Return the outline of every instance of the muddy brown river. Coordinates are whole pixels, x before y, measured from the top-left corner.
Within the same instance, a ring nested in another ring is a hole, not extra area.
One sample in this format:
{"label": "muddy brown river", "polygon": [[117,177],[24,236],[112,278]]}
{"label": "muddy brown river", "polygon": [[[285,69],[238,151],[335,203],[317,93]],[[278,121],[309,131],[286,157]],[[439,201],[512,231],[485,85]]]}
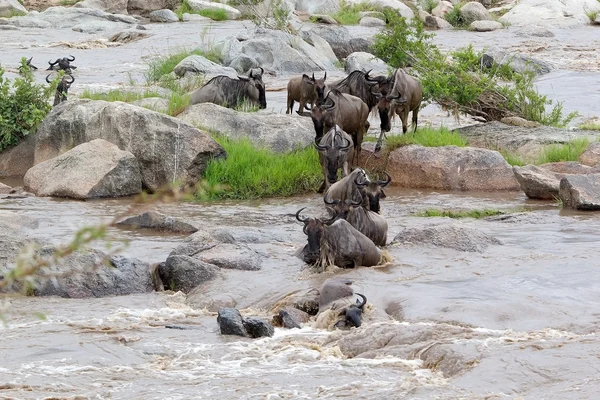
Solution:
{"label": "muddy brown river", "polygon": [[[381,267],[313,273],[293,254],[307,240],[293,214],[303,206],[309,215],[323,215],[322,199],[318,194],[256,201],[158,205],[159,212],[203,225],[203,229],[224,228],[241,235],[250,232],[261,239],[250,245],[265,258],[261,271],[227,271],[226,275],[202,287],[202,295],[189,299],[181,293],[166,292],[95,299],[73,299],[9,296],[2,305],[7,322],[0,326],[0,399],[543,399],[595,399],[600,385],[600,344],[597,333],[600,322],[600,219],[596,213],[578,213],[560,209],[554,202],[531,201],[522,193],[478,193],[438,192],[390,188],[381,209],[389,224],[388,242],[406,228],[452,225],[459,233],[471,227],[502,242],[474,252],[417,243],[388,246],[393,262]],[[140,79],[146,56],[182,46],[196,47],[205,39],[200,36],[205,23],[149,26],[155,38],[109,49],[71,49],[50,47],[51,42],[88,40],[94,36],[63,30],[0,31],[0,47],[4,52],[3,65],[15,64],[25,54],[41,61],[66,52],[77,56],[80,87],[109,87],[127,83],[127,72]],[[360,328],[333,332],[308,327],[291,330],[277,328],[272,338],[254,339],[220,336],[215,314],[221,304],[235,305],[245,315],[269,316],[269,308],[289,293],[318,286],[333,275],[352,279],[355,290],[366,295],[370,304]],[[79,202],[31,197],[18,199],[0,199],[0,212],[13,212],[39,221],[27,234],[59,244],[67,242],[78,228],[107,220],[128,208],[130,199]],[[565,101],[565,109],[592,116],[599,106],[597,67],[576,69],[563,55],[572,43],[599,53],[590,27],[558,31],[539,56],[562,67],[538,80],[538,86],[553,99]],[[145,230],[112,229],[110,238],[131,242],[122,254],[153,263],[164,261],[171,250],[184,241],[185,235],[167,235]],[[437,39],[442,45],[458,46],[472,42],[480,47],[501,41],[506,48],[522,48],[529,41],[509,31],[486,34],[447,32]],[[498,208],[510,215],[477,220],[420,217],[415,214],[428,208],[461,209]],[[243,30],[243,22],[213,24],[210,31],[216,36],[234,35]],[[443,112],[432,107],[423,112],[423,120],[436,125],[454,123]],[[269,107],[284,107],[282,92],[268,92]],[[167,329],[171,324],[188,329]]]}

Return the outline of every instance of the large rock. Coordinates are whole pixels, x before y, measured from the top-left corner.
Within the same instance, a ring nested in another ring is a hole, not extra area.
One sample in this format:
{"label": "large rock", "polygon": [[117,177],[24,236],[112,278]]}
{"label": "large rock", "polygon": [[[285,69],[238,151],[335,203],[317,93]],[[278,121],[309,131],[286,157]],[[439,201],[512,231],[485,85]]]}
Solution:
{"label": "large rock", "polygon": [[17,0],[0,0],[0,17],[6,18],[10,18],[14,16],[22,15],[26,15],[28,12],[26,8]]}
{"label": "large rock", "polygon": [[330,44],[324,39],[311,31],[302,30],[298,33],[301,38],[309,44],[313,46],[320,54],[326,57],[329,61],[333,63],[337,63],[338,59],[333,50]]}
{"label": "large rock", "polygon": [[194,125],[201,126],[206,129],[219,132],[232,139],[247,138],[258,146],[265,146],[275,152],[287,152],[299,147],[305,147],[313,144],[314,138],[314,128],[310,118],[293,115],[288,115],[264,110],[259,112],[247,113],[240,112],[211,103],[201,103],[189,107],[178,116],[181,120]]}
{"label": "large rock", "polygon": [[501,22],[505,22],[513,26],[531,26],[535,25],[553,28],[559,28],[579,26],[585,25],[589,23],[589,19],[585,13],[600,11],[600,3],[595,0],[571,0],[567,1],[561,0],[521,0],[505,14],[500,19]]}
{"label": "large rock", "polygon": [[423,246],[421,245],[449,248],[461,251],[474,252],[482,252],[490,245],[502,245],[501,241],[484,233],[476,229],[462,226],[455,224],[450,225],[431,225],[420,228],[407,228],[396,235],[391,244],[410,244],[416,246]]}
{"label": "large rock", "polygon": [[162,10],[157,10],[150,12],[149,16],[151,22],[165,23],[169,23],[180,22],[178,17],[172,10],[164,9],[160,9]]}
{"label": "large rock", "polygon": [[115,145],[103,139],[96,139],[78,146],[56,157],[37,164],[28,171],[24,178],[24,188],[38,196],[68,197],[78,199],[85,199],[103,197],[114,197],[125,196],[140,193],[142,189],[141,176],[138,163],[134,155],[127,151],[122,151]]}
{"label": "large rock", "polygon": [[475,1],[471,1],[462,6],[459,11],[460,14],[465,23],[470,25],[473,21],[493,20],[493,18],[484,6],[480,3]]}
{"label": "large rock", "polygon": [[386,76],[390,74],[390,68],[384,61],[374,56],[373,54],[364,52],[355,52],[348,56],[345,61],[345,68],[346,72],[350,73],[353,71],[357,70],[365,72],[372,70],[371,75],[384,75]]}
{"label": "large rock", "polygon": [[206,263],[215,265],[223,269],[230,269],[252,271],[261,270],[262,257],[257,252],[246,246],[238,244],[233,244],[223,243],[194,255],[193,257]]}
{"label": "large rock", "polygon": [[395,185],[412,188],[426,188],[447,190],[478,191],[509,190],[518,190],[520,187],[514,176],[511,166],[507,163],[500,153],[490,150],[467,147],[461,148],[456,146],[432,147],[426,147],[415,145],[410,145],[396,149],[390,153],[387,170],[390,174]]}
{"label": "large rock", "polygon": [[514,71],[520,73],[524,73],[528,71],[534,72],[536,74],[541,75],[549,73],[554,68],[552,64],[522,54],[507,52],[495,47],[485,50],[484,55],[490,57],[496,63],[500,65],[507,65]]}
{"label": "large rock", "polygon": [[360,19],[359,24],[360,26],[371,27],[382,27],[386,25],[385,21],[375,17],[365,16]]}
{"label": "large rock", "polygon": [[310,14],[325,14],[334,13],[341,10],[341,3],[337,0],[295,0],[295,9],[298,11],[308,12]]}
{"label": "large rock", "polygon": [[[580,155],[579,159],[582,164],[594,167],[600,165],[600,142],[594,142]],[[0,156],[1,159],[1,153]]]}
{"label": "large rock", "polygon": [[553,172],[547,170],[533,165],[527,165],[529,166],[521,167],[515,166],[513,169],[517,180],[521,186],[521,188],[529,198],[538,199],[550,199],[558,198],[560,181]]}
{"label": "large rock", "polygon": [[28,170],[34,165],[35,135],[31,134],[24,138],[21,142],[0,152],[0,178],[15,177],[23,177]]}
{"label": "large rock", "polygon": [[[403,17],[408,20],[414,18],[414,14],[413,10],[400,0],[371,0],[369,3],[380,8],[391,8],[397,11],[399,15]],[[355,1],[355,3],[360,3],[360,1]]]}
{"label": "large rock", "polygon": [[246,330],[243,324],[243,320],[241,314],[237,309],[233,308],[222,308],[218,313],[217,321],[220,327],[221,334],[226,335],[230,335],[247,336]]}
{"label": "large rock", "polygon": [[9,194],[13,189],[12,187],[7,185],[0,182],[0,194]]}
{"label": "large rock", "polygon": [[248,75],[249,71],[252,69],[260,67],[258,61],[252,57],[244,54],[240,54],[240,55],[233,59],[229,65],[229,67],[221,67],[224,68],[232,69],[236,72],[241,74]]}
{"label": "large rock", "polygon": [[109,31],[115,31],[115,30],[127,28],[128,25],[109,21],[94,21],[78,24],[72,27],[72,30],[76,32],[89,33],[91,34],[100,32]]}
{"label": "large rock", "polygon": [[560,182],[559,196],[563,203],[563,206],[579,210],[592,211],[600,210],[600,174],[589,174],[587,175],[571,175],[563,177]]}
{"label": "large rock", "polygon": [[176,65],[173,71],[177,76],[182,77],[187,73],[198,74],[225,75],[235,79],[237,76],[237,72],[234,68],[224,67],[199,55],[191,55],[182,60],[181,62]]}
{"label": "large rock", "polygon": [[253,317],[249,317],[244,319],[243,320],[243,325],[245,329],[249,336],[253,338],[268,337],[272,337],[274,333],[274,328],[269,322],[259,318]]}
{"label": "large rock", "polygon": [[136,158],[139,164],[144,187],[152,191],[177,181],[187,184],[196,184],[204,171],[209,160],[213,158],[219,158],[225,155],[224,149],[207,134],[175,118],[126,103],[86,100],[70,100],[54,108],[41,125],[36,135],[35,164],[51,159],[67,151],[74,146],[99,138],[109,141],[123,150],[131,152]]}
{"label": "large rock", "polygon": [[241,12],[238,10],[230,6],[216,2],[205,1],[201,0],[187,0],[187,3],[192,10],[196,12],[203,10],[224,10],[229,20],[233,20],[237,19],[241,17]]}
{"label": "large rock", "polygon": [[454,6],[451,2],[442,0],[432,9],[431,15],[435,17],[444,18],[454,7]]}
{"label": "large rock", "polygon": [[566,161],[564,162],[556,162],[541,164],[540,167],[555,173],[558,179],[562,179],[563,176],[569,174],[589,174],[600,173],[600,167],[592,167],[573,161]]}
{"label": "large rock", "polygon": [[117,225],[138,228],[142,228],[179,233],[193,233],[199,230],[197,227],[175,218],[166,216],[160,213],[151,211],[138,215],[127,218],[117,223]]}
{"label": "large rock", "polygon": [[218,267],[201,261],[195,258],[183,255],[170,255],[164,264],[160,266],[159,273],[160,277],[165,287],[177,291],[181,291],[188,293],[197,286],[203,283],[213,279],[218,276]]}
{"label": "large rock", "polygon": [[424,25],[427,27],[437,29],[451,29],[453,28],[451,24],[443,18],[434,16],[426,16],[425,18]]}
{"label": "large rock", "polygon": [[48,25],[55,28],[71,28],[77,25],[103,21],[107,21],[114,22],[115,29],[120,29],[129,25],[137,24],[138,21],[134,17],[126,15],[108,13],[99,9],[68,7],[51,7],[38,14],[12,18],[8,22],[16,26],[32,26],[47,27]]}
{"label": "large rock", "polygon": [[503,26],[500,22],[487,20],[482,20],[480,21],[473,21],[470,25],[470,29],[474,31],[481,32],[487,32],[496,30],[504,28],[503,27]]}
{"label": "large rock", "polygon": [[346,27],[340,26],[336,26],[316,25],[309,30],[311,32],[319,36],[329,43],[335,55],[340,59],[348,57],[351,53],[358,52],[369,52],[372,43],[365,39],[361,38],[353,38]]}
{"label": "large rock", "polygon": [[84,0],[75,4],[74,7],[80,8],[84,8],[97,9],[110,13],[119,14],[127,14],[128,0]]}

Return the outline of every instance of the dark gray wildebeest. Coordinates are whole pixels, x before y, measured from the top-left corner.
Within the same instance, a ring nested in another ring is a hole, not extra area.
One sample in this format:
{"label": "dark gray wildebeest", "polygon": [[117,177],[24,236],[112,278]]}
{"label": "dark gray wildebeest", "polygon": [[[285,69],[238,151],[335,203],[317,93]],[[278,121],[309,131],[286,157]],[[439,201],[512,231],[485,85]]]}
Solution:
{"label": "dark gray wildebeest", "polygon": [[362,323],[362,313],[367,300],[363,294],[355,293],[362,299],[353,301],[354,290],[350,286],[353,282],[343,278],[330,278],[324,282],[320,289],[319,304],[319,311],[314,326],[315,328],[326,329],[360,327]]}
{"label": "dark gray wildebeest", "polygon": [[324,181],[319,192],[326,190],[337,181],[338,175],[338,170],[341,169],[343,178],[350,173],[350,168],[348,160],[352,158],[353,146],[352,138],[338,126],[336,125],[326,133],[319,142],[314,142],[319,154],[319,161],[322,167],[322,171],[324,176]]}
{"label": "dark gray wildebeest", "polygon": [[355,168],[350,174],[339,181],[331,185],[326,193],[328,200],[339,200],[342,204],[348,200],[354,203],[358,201],[362,201],[362,206],[369,210],[378,213],[380,212],[380,200],[386,197],[383,188],[387,186],[391,181],[391,177],[385,172],[387,179],[384,181],[379,180],[371,181],[365,171],[360,168]]}
{"label": "dark gray wildebeest", "polygon": [[316,134],[316,140],[320,140],[325,132],[327,132],[336,125],[352,136],[354,147],[353,165],[357,165],[364,136],[368,130],[370,125],[368,121],[369,111],[368,107],[360,98],[350,95],[342,93],[336,90],[330,90],[322,102],[317,102],[317,105],[311,109],[311,116],[314,126]]}
{"label": "dark gray wildebeest", "polygon": [[319,270],[324,270],[332,264],[342,268],[353,268],[359,266],[369,267],[388,261],[387,255],[383,253],[370,239],[350,225],[346,220],[336,218],[335,214],[331,219],[323,220],[316,218],[301,218],[300,214],[304,208],[296,212],[296,217],[299,221],[304,223],[303,231],[307,236],[308,243],[302,248],[298,255],[307,263],[316,266]]}
{"label": "dark gray wildebeest", "polygon": [[252,105],[256,105],[263,109],[267,108],[265,88],[262,78],[264,71],[261,67],[261,73],[259,74],[252,70],[247,77],[238,76],[238,79],[233,79],[227,76],[221,75],[213,78],[200,88],[191,93],[190,105],[208,102],[230,108],[235,108],[245,101]]}
{"label": "dark gray wildebeest", "polygon": [[325,95],[324,93],[326,88],[325,82],[327,74],[325,73],[323,79],[315,79],[314,72],[311,77],[305,74],[290,79],[287,86],[287,105],[286,114],[293,112],[294,101],[299,102],[299,111],[303,111],[307,103],[313,108],[318,99],[323,99]]}
{"label": "dark gray wildebeest", "polygon": [[32,58],[27,59],[24,67],[22,64],[19,68],[19,73],[23,74],[24,73],[24,69],[27,68],[30,70],[37,70],[38,68],[32,64],[31,64],[33,56]]}
{"label": "dark gray wildebeest", "polygon": [[[407,133],[408,127],[407,123],[409,113],[412,112],[412,124],[414,128],[413,132],[416,132],[418,119],[418,114],[422,99],[422,86],[419,80],[407,74],[400,68],[395,71],[393,79],[393,85],[391,91],[386,95],[377,94],[379,101],[377,106],[381,115],[382,112],[387,112],[389,117],[388,121],[391,121],[395,115],[399,115],[402,122],[403,133]],[[377,142],[375,150],[378,151],[381,147],[382,141],[385,133],[391,129],[391,123],[386,126],[382,126],[381,134]]]}
{"label": "dark gray wildebeest", "polygon": [[71,73],[73,69],[76,69],[77,67],[69,64],[75,60],[74,56],[70,55],[70,59],[69,57],[65,57],[57,59],[54,63],[50,61],[48,61],[48,62],[50,66],[46,69],[49,70],[55,70],[59,71],[62,70],[66,72],[67,73]]}
{"label": "dark gray wildebeest", "polygon": [[[55,106],[67,100],[68,91],[71,85],[75,81],[74,77],[70,74],[64,74],[60,80],[57,87],[54,101],[53,106]],[[52,83],[49,79],[50,75],[46,76],[46,83]],[[70,80],[67,78],[70,77]]]}

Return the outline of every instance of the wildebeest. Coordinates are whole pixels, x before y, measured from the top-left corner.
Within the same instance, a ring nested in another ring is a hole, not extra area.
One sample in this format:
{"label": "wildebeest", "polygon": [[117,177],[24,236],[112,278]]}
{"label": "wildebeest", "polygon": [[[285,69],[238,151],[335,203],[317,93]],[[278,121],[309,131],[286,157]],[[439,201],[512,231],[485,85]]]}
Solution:
{"label": "wildebeest", "polygon": [[238,76],[238,79],[233,79],[225,75],[221,75],[213,78],[200,88],[192,92],[190,99],[190,105],[208,102],[230,108],[234,108],[246,101],[253,105],[257,105],[262,109],[267,108],[265,86],[262,79],[262,74],[264,71],[261,67],[261,74],[256,74],[251,70],[248,77]]}
{"label": "wildebeest", "polygon": [[[68,90],[75,79],[71,74],[65,74],[60,80],[57,87],[54,101],[53,106],[55,106],[67,100]],[[46,83],[52,83],[49,79],[50,75],[46,76]],[[67,77],[71,77],[70,81]]]}
{"label": "wildebeest", "polygon": [[19,72],[22,74],[24,72],[24,68],[28,68],[31,70],[37,70],[38,68],[32,64],[31,65],[32,59],[34,57],[32,57],[28,59],[27,58],[25,66],[21,65],[19,68]]}
{"label": "wildebeest", "polygon": [[66,72],[67,73],[71,73],[72,69],[76,69],[77,67],[70,64],[71,62],[75,60],[74,56],[70,55],[70,59],[69,57],[65,57],[57,59],[54,63],[50,61],[48,61],[48,62],[50,66],[46,69],[49,70],[62,70]]}
{"label": "wildebeest", "polygon": [[[402,122],[403,133],[406,133],[408,129],[407,124],[409,112],[412,112],[412,123],[414,127],[414,132],[416,132],[418,119],[418,113],[422,99],[422,86],[419,80],[407,74],[400,68],[395,71],[393,81],[393,87],[387,95],[375,94],[379,101],[377,106],[379,110],[380,114],[387,112],[389,117],[388,121],[391,121],[394,115],[399,115]],[[382,122],[382,130],[376,146],[376,151],[380,149],[384,134],[391,129],[391,125],[383,126]]]}
{"label": "wildebeest", "polygon": [[387,186],[391,181],[390,175],[386,172],[387,179],[384,181],[379,180],[371,181],[365,171],[360,168],[356,168],[347,176],[330,186],[326,193],[329,200],[340,200],[343,204],[348,198],[352,203],[362,199],[362,205],[367,209],[379,213],[380,211],[380,200],[386,197],[383,188]]}
{"label": "wildebeest", "polygon": [[335,82],[330,85],[330,89],[336,89],[343,93],[349,94],[357,97],[367,104],[369,111],[377,107],[378,99],[373,92],[373,88],[379,88],[379,91],[387,94],[387,87],[389,84],[389,78],[384,76],[371,77],[370,74],[371,70],[365,73],[365,72],[358,70],[354,70],[345,78]]}
{"label": "wildebeest", "polygon": [[323,79],[315,79],[314,72],[311,77],[305,74],[301,76],[291,78],[287,86],[287,105],[286,114],[293,112],[294,101],[299,102],[299,111],[304,111],[306,104],[310,104],[311,108],[312,108],[318,99],[323,99],[326,86],[325,82],[328,73],[325,72]]}
{"label": "wildebeest", "polygon": [[383,188],[390,184],[392,179],[388,173],[384,171],[384,173],[386,176],[386,181],[382,180],[370,181],[369,182],[365,189],[367,203],[366,208],[374,212],[379,213],[380,211],[380,199],[386,198],[385,191],[384,193]]}
{"label": "wildebeest", "polygon": [[352,303],[350,299],[351,297],[340,299],[331,303],[325,308],[320,310],[314,325],[317,328],[324,329],[360,327],[362,323],[362,317],[363,309],[367,302],[366,296],[360,293],[356,293],[363,301],[357,300],[356,303]]}
{"label": "wildebeest", "polygon": [[327,190],[331,185],[337,181],[338,174],[338,170],[342,168],[342,176],[347,176],[350,172],[348,160],[351,156],[353,144],[352,138],[337,125],[336,125],[325,134],[320,141],[314,141],[319,154],[319,161],[322,167],[324,178],[324,182],[322,186],[323,190]]}
{"label": "wildebeest", "polygon": [[329,131],[334,125],[339,125],[341,129],[352,136],[354,147],[354,165],[357,165],[364,134],[368,131],[369,125],[368,119],[369,111],[367,106],[360,98],[350,95],[342,93],[335,89],[329,91],[322,102],[317,102],[317,105],[311,109],[311,116],[314,126],[316,134],[316,140],[320,140],[324,133]]}
{"label": "wildebeest", "polygon": [[296,218],[304,224],[303,232],[307,235],[308,242],[300,253],[302,259],[309,264],[313,264],[318,268],[323,270],[330,265],[335,265],[342,268],[353,268],[357,266],[363,266],[367,267],[377,265],[386,260],[386,256],[381,251],[371,240],[353,227],[345,219],[336,219],[335,214],[332,218],[325,220],[314,218],[301,218],[300,213],[304,208],[296,212]]}

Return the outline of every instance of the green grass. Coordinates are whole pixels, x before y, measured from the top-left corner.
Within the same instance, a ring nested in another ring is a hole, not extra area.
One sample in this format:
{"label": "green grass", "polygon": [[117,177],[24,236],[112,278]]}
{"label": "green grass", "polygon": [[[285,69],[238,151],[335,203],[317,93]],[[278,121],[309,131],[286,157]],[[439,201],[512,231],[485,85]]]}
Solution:
{"label": "green grass", "polygon": [[578,138],[570,141],[569,143],[552,145],[545,148],[539,158],[536,164],[542,164],[554,162],[574,161],[578,161],[580,155],[589,147],[590,143],[587,138]]}
{"label": "green grass", "polygon": [[252,103],[249,102],[245,99],[237,106],[233,108],[237,111],[244,112],[256,112],[260,110],[260,109],[259,105]]}
{"label": "green grass", "polygon": [[404,135],[389,135],[385,141],[387,151],[391,151],[401,146],[416,144],[428,147],[437,147],[455,145],[453,146],[464,147],[468,146],[467,140],[455,132],[449,130],[449,129],[443,127],[439,129],[427,128],[418,128],[416,133],[408,133]]}
{"label": "green grass", "polygon": [[431,14],[432,10],[439,4],[439,1],[437,0],[420,0],[420,4],[423,10]]}
{"label": "green grass", "polygon": [[591,21],[593,23],[600,12],[600,11],[595,10],[597,11],[586,11],[586,14]]}
{"label": "green grass", "polygon": [[60,6],[72,6],[76,4],[82,0],[61,0],[59,3]]}
{"label": "green grass", "polygon": [[118,89],[113,89],[108,92],[94,92],[86,88],[83,93],[80,97],[86,99],[96,100],[113,101],[132,102],[146,98],[155,97],[163,97],[157,91],[147,90],[143,92],[129,92]]}
{"label": "green grass", "polygon": [[501,155],[502,155],[509,165],[514,166],[523,166],[527,164],[521,157],[505,150],[498,150]]}
{"label": "green grass", "polygon": [[145,76],[147,83],[149,84],[161,81],[165,75],[170,74],[179,63],[190,55],[197,55],[202,56],[216,63],[220,63],[220,54],[215,50],[213,50],[206,52],[197,49],[192,51],[186,50],[182,50],[167,56],[160,57],[157,59],[150,61],[148,71],[146,71]]}
{"label": "green grass", "polygon": [[417,215],[423,217],[439,217],[462,218],[475,218],[477,219],[492,216],[501,215],[505,212],[495,209],[485,209],[463,210],[456,211],[450,210],[430,209],[426,210],[417,214]]}
{"label": "green grass", "polygon": [[177,14],[180,21],[183,19],[183,14],[186,13],[191,14],[195,14],[210,18],[216,21],[220,21],[227,20],[227,12],[223,9],[210,9],[195,11],[191,8],[186,0],[184,0],[182,4],[176,9],[175,13]]}
{"label": "green grass", "polygon": [[592,119],[584,122],[578,125],[579,130],[591,130],[600,131],[600,120],[596,119]]}
{"label": "green grass", "polygon": [[444,17],[453,27],[460,28],[466,28],[469,26],[460,13],[460,8],[465,4],[459,3],[452,8]]}
{"label": "green grass", "polygon": [[290,196],[318,189],[323,178],[316,150],[311,146],[305,149],[293,151],[285,154],[278,154],[264,148],[256,148],[247,138],[234,140],[219,136],[215,136],[215,140],[221,144],[227,153],[227,159],[211,161],[206,169],[204,179],[209,187],[224,184],[229,187],[221,191],[209,193],[209,199],[254,199],[268,197]]}
{"label": "green grass", "polygon": [[177,92],[173,92],[170,97],[168,106],[167,110],[167,114],[171,116],[177,116],[187,108],[189,104],[190,99],[190,95],[186,93]]}
{"label": "green grass", "polygon": [[358,25],[360,21],[361,17],[358,13],[365,11],[381,11],[376,7],[372,6],[365,2],[359,3],[360,4],[349,5],[343,0],[339,3],[341,4],[341,9],[337,12],[331,15],[339,24],[344,25]]}

